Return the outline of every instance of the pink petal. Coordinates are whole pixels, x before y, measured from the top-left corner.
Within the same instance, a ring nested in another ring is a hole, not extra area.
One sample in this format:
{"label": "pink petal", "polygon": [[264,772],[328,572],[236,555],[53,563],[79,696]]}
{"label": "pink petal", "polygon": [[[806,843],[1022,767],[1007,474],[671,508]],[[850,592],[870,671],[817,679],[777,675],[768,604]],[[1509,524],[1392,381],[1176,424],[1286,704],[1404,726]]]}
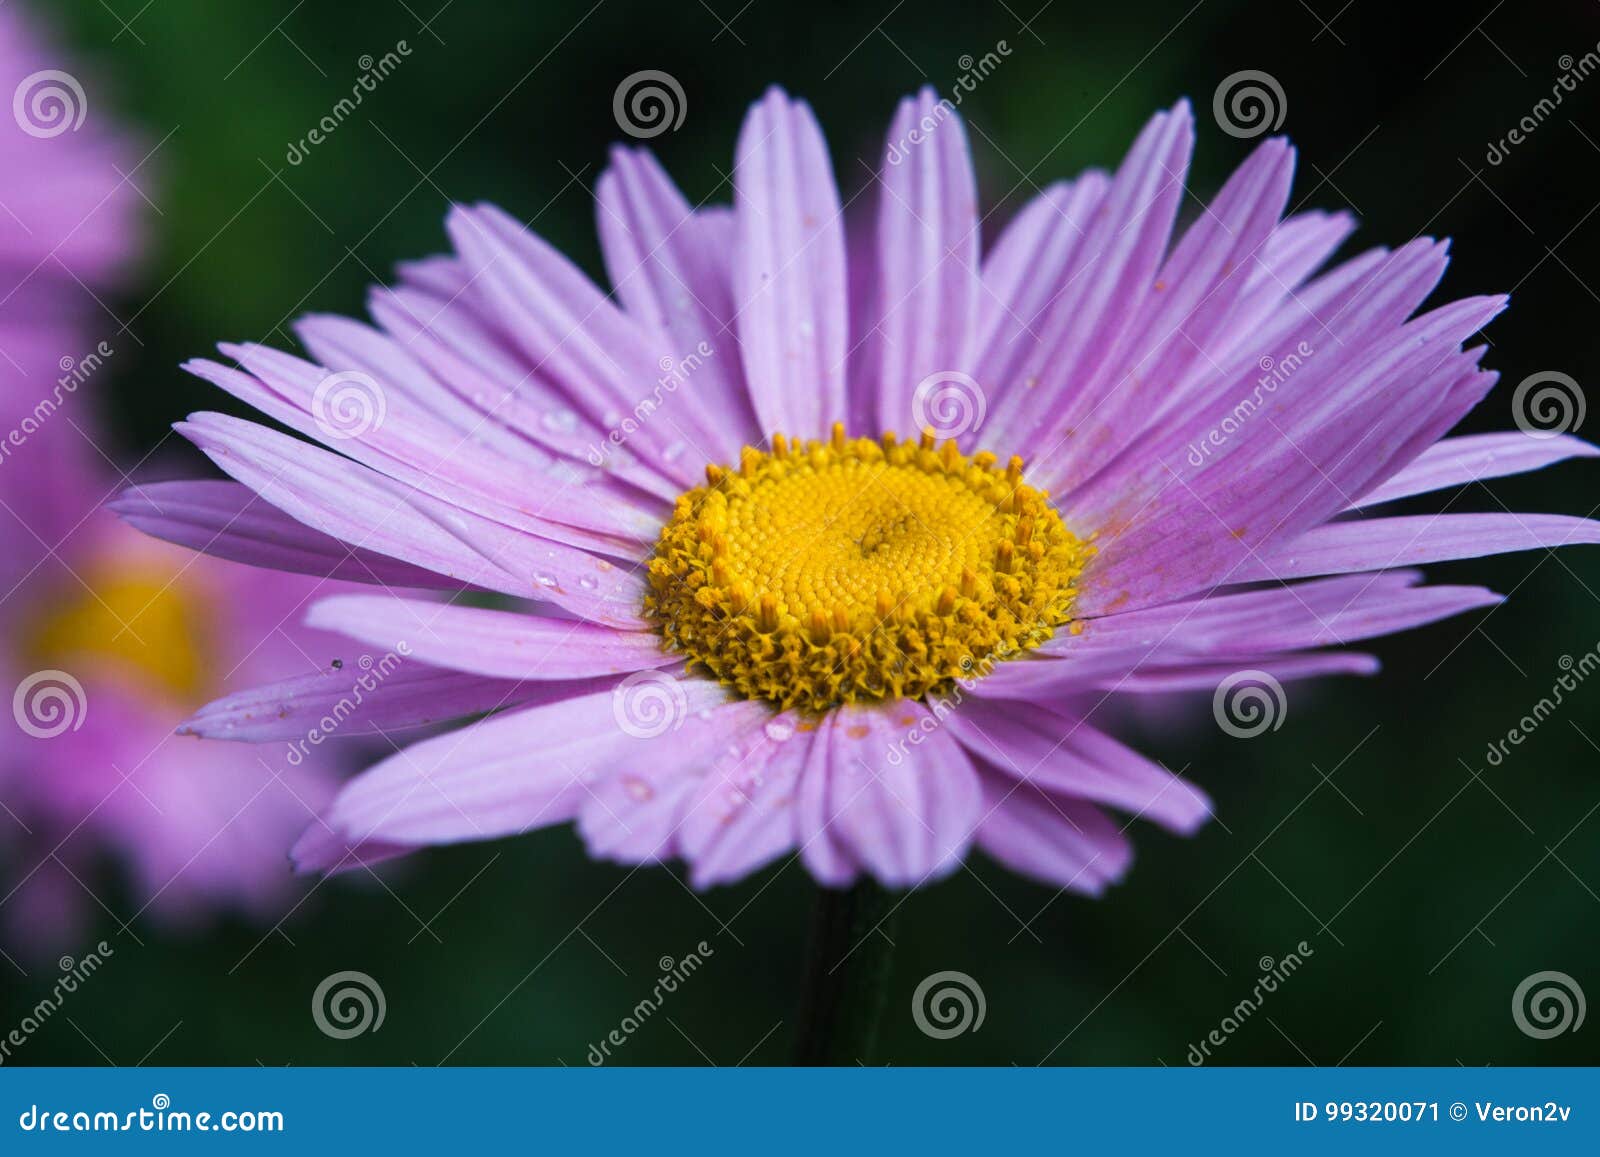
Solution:
{"label": "pink petal", "polygon": [[737,232],[734,284],[741,350],[754,406],[763,430],[801,438],[823,436],[830,421],[844,419],[847,334],[844,236],[838,196],[825,142],[809,107],[773,88],[748,114],[738,140],[734,178]]}
{"label": "pink petal", "polygon": [[1033,784],[1053,794],[1080,798],[1123,810],[1183,834],[1191,834],[1211,816],[1211,803],[1202,791],[1083,721],[1038,706],[972,701],[949,714],[947,725],[964,747],[1004,775]]}
{"label": "pink petal", "polygon": [[[460,293],[437,295],[416,282],[370,292],[368,306],[378,323],[423,362],[452,392],[489,416],[493,422],[524,442],[528,459],[558,478],[562,471],[593,489],[655,510],[672,501],[682,487],[634,455],[622,435],[579,408],[501,335],[493,308],[479,303],[480,291],[462,272]],[[463,270],[459,259],[442,257],[429,264],[424,284],[433,285],[433,269]],[[415,275],[416,266],[404,266],[403,274]]]}
{"label": "pink petal", "polygon": [[1480,480],[1524,473],[1575,457],[1593,457],[1600,454],[1600,449],[1569,435],[1534,437],[1520,432],[1473,435],[1449,439],[1430,446],[1405,467],[1360,498],[1352,507],[1365,507]]}
{"label": "pink petal", "polygon": [[1468,513],[1378,518],[1322,525],[1270,549],[1240,568],[1238,580],[1279,579],[1369,570],[1580,544],[1600,543],[1600,521],[1559,515],[1504,513]]}
{"label": "pink petal", "polygon": [[462,583],[517,594],[527,593],[530,586],[458,541],[413,508],[403,487],[358,464],[250,422],[219,414],[201,412],[174,426],[224,471],[295,520],[357,549],[373,551]]}
{"label": "pink petal", "polygon": [[[655,768],[681,767],[680,755],[718,728],[725,695],[717,685],[697,680],[673,681],[664,676],[644,689],[624,685],[490,717],[454,732],[415,743],[364,772],[341,791],[326,819],[346,841],[404,844],[446,843],[494,838],[570,820],[587,799],[592,785],[633,764]],[[639,715],[641,704],[654,714]],[[660,733],[641,739],[659,725]]]}
{"label": "pink petal", "polygon": [[1245,668],[1260,669],[1282,682],[1336,675],[1373,675],[1381,666],[1374,656],[1352,652],[1326,652],[1276,658],[1240,657],[1228,662],[1185,667],[1149,668],[1104,684],[1104,689],[1122,693],[1145,694],[1164,694],[1181,691],[1212,691],[1223,680]]}
{"label": "pink petal", "polygon": [[1041,881],[1089,895],[1100,895],[1107,885],[1120,879],[1132,862],[1132,848],[1123,834],[1099,809],[1080,800],[1058,796],[1028,784],[1019,784],[989,771],[982,776],[986,812],[975,842],[990,856],[1012,870]]}
{"label": "pink petal", "polygon": [[247,487],[234,482],[201,480],[164,482],[130,487],[105,505],[136,529],[163,540],[220,558],[264,568],[402,588],[409,587],[458,589],[462,584],[435,573],[368,550],[351,547],[305,525],[264,501]]}
{"label": "pink petal", "polygon": [[424,663],[491,677],[545,681],[600,677],[681,663],[681,658],[666,651],[653,632],[620,631],[590,623],[553,619],[531,614],[416,601],[380,595],[351,594],[320,599],[305,617],[307,625],[344,634],[373,646],[401,652]]}
{"label": "pink petal", "polygon": [[764,437],[755,421],[738,354],[728,246],[718,240],[718,218],[695,213],[649,152],[617,148],[596,189],[598,226],[607,268],[616,291],[629,314],[659,334],[658,372],[672,384],[671,406],[697,408],[702,416],[696,427],[705,434],[696,451],[716,462],[737,463],[742,445],[759,445]]}
{"label": "pink petal", "polygon": [[801,730],[802,717],[790,714],[769,718],[741,750],[738,758],[719,759],[699,782],[685,807],[678,847],[692,865],[691,882],[701,889],[741,878],[796,847],[796,812],[800,778],[813,745],[813,732]]}
{"label": "pink petal", "polygon": [[[821,881],[831,883],[840,879],[838,859],[846,859],[890,887],[916,887],[955,870],[971,842],[981,814],[978,779],[966,755],[922,704],[905,701],[879,707],[838,709],[821,722],[815,745],[827,748],[826,763],[808,762],[805,778],[827,777],[820,799],[801,809],[802,857]],[[826,831],[827,841],[810,838]],[[816,788],[802,787],[803,798]]]}
{"label": "pink petal", "polygon": [[[378,330],[339,317],[313,316],[298,321],[294,330],[325,371],[364,373],[384,391],[388,407],[384,422],[356,439],[337,440],[331,447],[342,452],[371,441],[422,472],[423,486],[441,479],[462,494],[483,497],[481,513],[509,520],[526,515],[530,529],[547,533],[544,526],[552,521],[625,539],[650,541],[659,522],[659,506],[623,490],[576,484],[564,466],[530,454],[527,440],[508,430],[492,411],[453,392],[407,347]],[[414,444],[401,448],[402,437]]]}
{"label": "pink petal", "polygon": [[[620,557],[637,556],[658,522],[641,509],[620,503],[605,504],[546,470],[526,470],[521,461],[502,459],[477,443],[476,428],[453,429],[423,412],[387,379],[381,381],[361,369],[333,371],[266,347],[223,344],[221,350],[245,367],[246,373],[204,359],[185,363],[185,368],[292,429],[407,486],[445,502],[562,542],[604,551]],[[342,428],[338,410],[340,391],[349,391],[358,425]],[[340,429],[362,430],[354,436],[338,437]],[[338,359],[335,365],[353,365],[349,359]]]}
{"label": "pink petal", "polygon": [[916,400],[918,385],[931,376],[969,371],[977,322],[979,278],[979,232],[976,182],[964,125],[951,104],[938,100],[932,88],[923,88],[916,97],[902,100],[891,124],[885,158],[877,176],[880,182],[874,348],[878,351],[876,429],[914,431],[926,425],[940,426]]}
{"label": "pink petal", "polygon": [[305,741],[314,730],[331,738],[380,733],[435,724],[522,704],[548,691],[542,687],[429,667],[420,662],[405,661],[392,668],[382,655],[363,668],[354,655],[340,668],[250,688],[208,703],[178,728],[180,734],[254,742]]}
{"label": "pink petal", "polygon": [[222,469],[295,518],[337,539],[427,568],[460,581],[526,597],[545,598],[589,620],[626,627],[638,624],[644,584],[636,575],[568,546],[543,540],[418,494],[356,463],[252,423],[216,414],[198,414],[175,427],[204,451]]}
{"label": "pink petal", "polygon": [[767,706],[747,700],[720,704],[705,720],[694,720],[669,740],[667,751],[644,747],[632,760],[625,759],[591,787],[578,812],[578,828],[591,855],[624,863],[652,863],[680,853],[679,838],[687,806],[703,779],[717,774],[717,765],[737,761],[771,713]]}
{"label": "pink petal", "polygon": [[992,400],[986,443],[1002,447],[1029,446],[1044,448],[1054,445],[1062,431],[1057,420],[1079,397],[1079,392],[1119,343],[1134,321],[1164,257],[1182,195],[1193,139],[1193,119],[1187,101],[1153,118],[1130,149],[1074,254],[1074,271],[1061,294],[1054,299],[1034,330],[1040,335],[1022,366],[1024,380],[1037,384],[1025,392],[1011,387]]}
{"label": "pink petal", "polygon": [[677,428],[668,408],[658,420],[645,420],[638,409],[648,404],[650,415],[658,411],[650,393],[660,372],[647,330],[616,307],[577,267],[550,245],[493,205],[454,208],[446,224],[451,238],[512,341],[539,374],[557,386],[575,407],[608,429],[632,419],[631,446],[647,455],[661,474],[690,486],[699,470],[688,457],[674,458],[666,451],[686,434]]}
{"label": "pink petal", "polygon": [[1001,392],[1034,388],[1036,383],[1025,380],[1023,365],[1034,350],[1046,310],[1069,288],[1072,277],[1080,271],[1077,255],[1111,180],[1105,173],[1093,169],[1072,182],[1053,184],[1029,201],[1002,232],[983,262],[980,323],[975,360],[984,383]]}
{"label": "pink petal", "polygon": [[1205,665],[1236,659],[1236,665],[1256,665],[1271,654],[1346,643],[1408,629],[1500,601],[1500,596],[1477,587],[1419,586],[1416,572],[1390,572],[1384,574],[1336,578],[1264,590],[1220,594],[1086,621],[1079,632],[1061,631],[1029,658],[1000,663],[971,690],[980,698],[1032,698],[1048,692],[1063,693],[1095,687],[1119,687],[1126,676],[1151,668]]}
{"label": "pink petal", "polygon": [[1066,489],[1093,476],[1097,469],[1134,442],[1145,425],[1161,421],[1166,413],[1184,404],[1183,396],[1171,386],[1190,373],[1215,367],[1215,352],[1245,291],[1258,251],[1265,245],[1287,202],[1294,166],[1294,152],[1279,138],[1258,147],[1187,230],[1144,295],[1138,314],[1121,347],[1081,389],[1067,410],[1057,417],[1057,429],[1071,432],[1067,443],[1046,443],[1046,450],[1060,449],[1032,468],[1044,484]]}
{"label": "pink petal", "polygon": [[[1102,530],[1099,555],[1085,576],[1078,607],[1086,615],[1147,605],[1241,578],[1240,572],[1267,541],[1300,533],[1334,514],[1372,481],[1388,449],[1405,440],[1429,415],[1456,374],[1450,352],[1504,306],[1503,298],[1457,301],[1376,340],[1351,365],[1335,353],[1324,354],[1338,372],[1331,381],[1314,360],[1280,387],[1268,410],[1258,415],[1273,436],[1254,432],[1232,439],[1221,457],[1196,465],[1184,459],[1159,463],[1167,474],[1154,497],[1132,492],[1124,504],[1128,526],[1116,520]],[[1448,363],[1441,374],[1428,376],[1442,361]]]}

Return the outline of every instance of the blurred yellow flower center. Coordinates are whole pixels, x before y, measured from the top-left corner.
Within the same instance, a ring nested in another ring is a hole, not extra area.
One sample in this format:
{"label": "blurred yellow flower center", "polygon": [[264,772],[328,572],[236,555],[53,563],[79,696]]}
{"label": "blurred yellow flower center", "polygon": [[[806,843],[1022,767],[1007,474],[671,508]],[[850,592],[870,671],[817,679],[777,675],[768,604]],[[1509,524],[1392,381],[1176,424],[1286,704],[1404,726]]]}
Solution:
{"label": "blurred yellow flower center", "polygon": [[36,623],[25,645],[31,659],[42,666],[81,670],[83,664],[113,666],[146,687],[191,703],[205,696],[205,644],[196,625],[204,620],[196,593],[184,588],[181,579],[154,567],[130,568],[124,563],[87,572],[86,586]]}
{"label": "blurred yellow flower center", "polygon": [[746,446],[737,469],[708,466],[707,484],[681,495],[650,562],[646,610],[668,644],[743,696],[817,714],[851,702],[920,697],[1037,646],[1070,619],[1076,580],[1094,548],[1071,534],[1043,492],[1026,485],[1018,457],[1002,468],[990,452],[966,456],[952,439],[937,447],[930,431],[918,443],[848,438],[837,424],[829,441],[790,442],[775,434],[770,453]]}

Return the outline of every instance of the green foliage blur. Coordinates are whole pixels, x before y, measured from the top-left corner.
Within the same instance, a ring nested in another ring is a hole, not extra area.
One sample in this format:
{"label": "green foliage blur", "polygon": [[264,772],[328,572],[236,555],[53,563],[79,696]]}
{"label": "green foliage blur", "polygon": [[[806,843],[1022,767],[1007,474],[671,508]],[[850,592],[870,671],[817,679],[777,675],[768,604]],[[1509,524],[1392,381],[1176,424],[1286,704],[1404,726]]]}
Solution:
{"label": "green foliage blur", "polygon": [[[927,82],[943,90],[1003,40],[1005,63],[964,98],[985,198],[1001,222],[1037,188],[1091,165],[1112,166],[1148,115],[1184,94],[1195,102],[1200,138],[1191,187],[1205,196],[1248,151],[1210,113],[1217,83],[1243,68],[1271,72],[1288,94],[1284,129],[1301,149],[1295,203],[1359,212],[1356,246],[1398,244],[1423,233],[1457,238],[1446,295],[1511,291],[1514,306],[1488,333],[1501,382],[1467,428],[1509,429],[1514,384],[1542,369],[1600,385],[1599,79],[1590,79],[1497,165],[1485,154],[1598,39],[1590,2],[1542,4],[1537,22],[1507,6],[1474,30],[1480,6],[1161,0],[1136,4],[981,0],[852,3],[404,0],[296,4],[291,0],[53,0],[49,12],[109,99],[152,145],[154,247],[135,282],[110,306],[142,343],[106,377],[126,465],[155,449],[168,474],[207,472],[167,429],[191,409],[239,409],[177,366],[225,339],[293,345],[287,324],[306,311],[360,314],[365,288],[401,261],[440,251],[451,201],[497,201],[600,276],[591,190],[614,139],[613,90],[628,73],[657,68],[679,79],[688,97],[685,123],[652,143],[693,200],[726,201],[733,143],[745,106],[775,81],[814,102],[848,197],[869,178],[896,98]],[[1432,567],[1431,576],[1511,592],[1510,604],[1377,644],[1383,675],[1294,688],[1282,730],[1245,742],[1220,733],[1205,702],[1130,720],[1139,742],[1214,795],[1218,820],[1188,841],[1136,824],[1137,861],[1127,881],[1096,902],[1022,880],[985,861],[903,901],[878,1064],[1182,1064],[1274,962],[1306,942],[1307,962],[1209,1062],[1223,1064],[1565,1064],[1600,1061],[1595,1025],[1543,1042],[1517,1030],[1511,992],[1531,972],[1560,969],[1600,999],[1600,685],[1587,686],[1498,767],[1485,752],[1600,635],[1600,550],[1581,548]],[[785,1064],[791,1046],[814,887],[795,864],[699,896],[673,871],[590,863],[570,829],[560,827],[511,841],[429,852],[380,872],[316,884],[276,930],[232,921],[186,931],[101,920],[116,957],[11,1063],[579,1064],[654,986],[662,957],[680,959],[704,939],[715,954],[613,1057],[616,1064]],[[1583,462],[1438,497],[1455,510],[1595,511],[1600,465]],[[347,968],[377,977],[388,1001],[382,1030],[345,1041],[322,1035],[308,1007],[321,978]],[[924,1036],[910,1014],[917,982],[942,969],[969,973],[987,996],[982,1029],[946,1041]],[[289,154],[363,70],[403,40],[410,55],[334,132],[291,165]],[[22,1017],[49,981],[0,968],[0,1033]]]}

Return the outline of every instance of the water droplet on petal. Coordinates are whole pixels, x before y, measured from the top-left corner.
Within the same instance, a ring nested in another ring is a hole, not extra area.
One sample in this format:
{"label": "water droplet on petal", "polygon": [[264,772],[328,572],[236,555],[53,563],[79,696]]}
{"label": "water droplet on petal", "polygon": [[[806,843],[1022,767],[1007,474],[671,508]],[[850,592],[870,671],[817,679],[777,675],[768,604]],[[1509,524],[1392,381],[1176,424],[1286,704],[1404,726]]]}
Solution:
{"label": "water droplet on petal", "polygon": [[542,415],[541,424],[546,430],[558,433],[570,433],[577,429],[578,423],[578,417],[575,412],[565,409],[548,411]]}
{"label": "water droplet on petal", "polygon": [[767,737],[776,742],[785,742],[794,735],[794,728],[792,724],[780,717],[769,720],[764,726],[764,731]]}

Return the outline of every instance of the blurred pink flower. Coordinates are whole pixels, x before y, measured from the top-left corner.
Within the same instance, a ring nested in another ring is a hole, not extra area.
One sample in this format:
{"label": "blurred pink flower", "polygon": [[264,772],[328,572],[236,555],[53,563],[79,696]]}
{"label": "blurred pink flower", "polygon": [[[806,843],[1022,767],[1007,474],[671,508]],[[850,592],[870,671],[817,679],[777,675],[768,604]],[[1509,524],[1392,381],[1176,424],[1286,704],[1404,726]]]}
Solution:
{"label": "blurred pink flower", "polygon": [[[98,506],[125,483],[96,419],[96,404],[126,335],[98,297],[117,281],[141,247],[140,148],[111,118],[90,79],[45,42],[13,3],[0,8],[0,93],[15,93],[12,115],[0,118],[0,497],[0,686],[11,712],[0,729],[0,917],[9,949],[35,957],[64,944],[82,918],[104,908],[121,924],[141,912],[186,921],[219,904],[268,914],[294,889],[285,849],[332,793],[330,753],[237,747],[174,734],[175,727],[200,704],[237,686],[319,670],[348,646],[296,626],[315,584],[198,557],[130,531]],[[106,862],[124,869],[127,889],[106,887]]]}

